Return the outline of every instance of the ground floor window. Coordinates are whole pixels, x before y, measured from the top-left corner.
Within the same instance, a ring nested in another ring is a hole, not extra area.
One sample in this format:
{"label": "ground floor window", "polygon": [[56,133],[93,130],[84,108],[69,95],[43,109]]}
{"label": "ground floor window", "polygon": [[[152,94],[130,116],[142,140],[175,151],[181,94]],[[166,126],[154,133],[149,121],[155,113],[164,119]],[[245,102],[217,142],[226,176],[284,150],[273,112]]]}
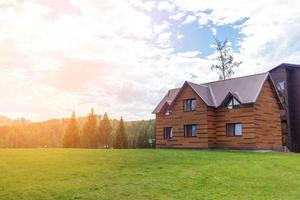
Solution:
{"label": "ground floor window", "polygon": [[240,123],[227,123],[226,126],[226,135],[229,136],[242,136],[242,124]]}
{"label": "ground floor window", "polygon": [[173,137],[172,128],[173,127],[165,127],[164,130],[164,134],[163,132],[164,139],[169,139]]}
{"label": "ground floor window", "polygon": [[196,137],[197,135],[197,125],[195,124],[190,124],[188,125],[184,125],[184,137]]}

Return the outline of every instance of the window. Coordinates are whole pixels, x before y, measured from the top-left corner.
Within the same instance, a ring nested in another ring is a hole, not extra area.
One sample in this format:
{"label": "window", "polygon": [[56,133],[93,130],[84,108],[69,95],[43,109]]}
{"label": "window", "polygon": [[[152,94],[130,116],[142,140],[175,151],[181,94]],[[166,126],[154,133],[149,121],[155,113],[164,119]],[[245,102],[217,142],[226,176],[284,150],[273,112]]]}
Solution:
{"label": "window", "polygon": [[282,96],[283,96],[285,88],[285,81],[278,81],[276,84],[277,90],[279,91],[279,95]]}
{"label": "window", "polygon": [[279,91],[283,91],[285,88],[285,81],[278,81],[277,83],[277,87]]}
{"label": "window", "polygon": [[172,110],[168,109],[165,113],[166,116],[168,116],[172,114]]}
{"label": "window", "polygon": [[229,123],[227,124],[226,125],[226,135],[229,136],[242,136],[242,124],[240,123]]}
{"label": "window", "polygon": [[184,137],[196,137],[197,135],[197,125],[193,124],[189,125],[184,125]]}
{"label": "window", "polygon": [[184,110],[185,112],[194,111],[196,110],[196,99],[187,99],[185,100],[184,101]]}
{"label": "window", "polygon": [[164,139],[169,139],[173,137],[172,127],[165,127],[164,130],[164,134],[163,135]]}
{"label": "window", "polygon": [[231,98],[227,104],[226,106],[229,110],[230,109],[236,108],[240,106],[240,104],[235,98]]}

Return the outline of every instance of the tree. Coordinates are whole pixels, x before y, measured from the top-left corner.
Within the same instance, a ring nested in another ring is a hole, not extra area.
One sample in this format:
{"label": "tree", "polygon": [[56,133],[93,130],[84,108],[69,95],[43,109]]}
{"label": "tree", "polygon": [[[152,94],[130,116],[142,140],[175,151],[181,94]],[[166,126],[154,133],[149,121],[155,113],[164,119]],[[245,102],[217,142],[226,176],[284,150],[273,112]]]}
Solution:
{"label": "tree", "polygon": [[211,67],[212,70],[217,70],[219,73],[219,78],[220,80],[224,80],[231,77],[234,73],[234,68],[240,66],[238,65],[242,64],[242,61],[238,62],[234,62],[233,53],[232,55],[231,49],[228,45],[228,40],[220,41],[216,38],[215,39],[214,48],[216,49],[219,55],[214,59],[218,61],[218,64],[213,64]]}
{"label": "tree", "polygon": [[137,147],[140,148],[146,148],[148,144],[148,138],[147,127],[148,129],[146,122],[142,121],[143,122],[139,132],[138,131]]}
{"label": "tree", "polygon": [[128,143],[127,136],[124,123],[122,116],[120,121],[116,132],[115,147],[119,149],[124,149],[128,148]]}
{"label": "tree", "polygon": [[99,124],[98,133],[98,144],[100,144],[107,148],[109,147],[109,143],[112,130],[112,127],[110,123],[109,118],[107,114],[108,113],[105,113],[102,119]]}
{"label": "tree", "polygon": [[75,112],[73,112],[68,126],[65,133],[63,140],[63,146],[66,148],[74,148],[79,147],[80,143],[79,132],[79,130],[76,117]]}
{"label": "tree", "polygon": [[96,136],[97,126],[97,118],[95,114],[93,108],[88,116],[87,121],[84,126],[83,131],[83,147],[88,148],[96,148],[97,146],[97,140]]}

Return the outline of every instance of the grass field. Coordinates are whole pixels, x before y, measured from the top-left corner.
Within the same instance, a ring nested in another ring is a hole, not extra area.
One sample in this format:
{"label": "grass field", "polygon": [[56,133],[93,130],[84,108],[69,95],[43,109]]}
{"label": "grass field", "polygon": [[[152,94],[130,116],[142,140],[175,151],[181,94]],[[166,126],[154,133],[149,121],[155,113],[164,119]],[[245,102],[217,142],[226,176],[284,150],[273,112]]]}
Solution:
{"label": "grass field", "polygon": [[243,152],[217,151],[177,150],[93,150],[71,149],[23,149],[17,150],[7,149],[0,151],[0,199],[6,200],[21,199],[39,199],[43,200],[54,199],[135,199],[188,199],[207,200],[218,199],[233,200],[250,199],[257,200],[261,199],[265,200],[269,199],[300,200],[300,154],[287,153],[265,153]]}

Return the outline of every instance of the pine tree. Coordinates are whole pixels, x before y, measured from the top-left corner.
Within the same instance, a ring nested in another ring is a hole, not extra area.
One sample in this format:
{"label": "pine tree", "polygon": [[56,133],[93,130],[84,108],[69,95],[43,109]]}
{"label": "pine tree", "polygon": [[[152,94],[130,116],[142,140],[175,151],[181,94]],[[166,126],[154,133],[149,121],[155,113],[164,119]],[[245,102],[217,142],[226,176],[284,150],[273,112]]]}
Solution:
{"label": "pine tree", "polygon": [[73,112],[68,126],[65,133],[63,140],[63,146],[66,148],[75,148],[80,146],[79,130],[76,117],[75,112]]}
{"label": "pine tree", "polygon": [[119,149],[124,149],[128,148],[128,143],[127,136],[124,123],[122,116],[121,119],[119,123],[119,125],[116,132],[115,147]]}
{"label": "pine tree", "polygon": [[95,114],[94,115],[94,110],[92,109],[90,114],[88,116],[86,124],[84,125],[83,132],[83,147],[88,148],[96,148],[97,146],[97,140],[96,136],[97,126],[97,118]]}
{"label": "pine tree", "polygon": [[110,123],[109,118],[107,114],[108,113],[105,113],[102,119],[99,124],[98,131],[98,143],[99,145],[103,145],[104,148],[108,148],[109,146],[111,133],[112,131],[112,127]]}
{"label": "pine tree", "polygon": [[140,132],[139,133],[139,140],[138,138],[139,143],[138,147],[141,148],[146,148],[148,143],[147,129],[146,124],[142,125],[144,126]]}

